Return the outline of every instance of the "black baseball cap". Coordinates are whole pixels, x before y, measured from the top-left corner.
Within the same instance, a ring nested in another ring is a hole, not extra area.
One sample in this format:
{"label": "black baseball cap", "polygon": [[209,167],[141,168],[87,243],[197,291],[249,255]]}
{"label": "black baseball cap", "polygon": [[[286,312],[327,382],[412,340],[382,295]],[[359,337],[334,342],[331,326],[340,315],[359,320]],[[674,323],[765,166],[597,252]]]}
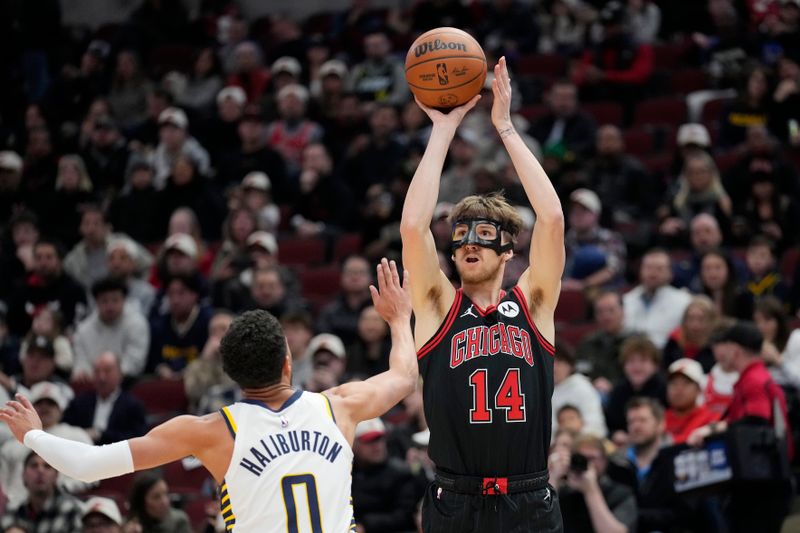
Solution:
{"label": "black baseball cap", "polygon": [[37,350],[45,353],[51,356],[55,356],[55,352],[53,344],[50,339],[45,336],[41,335],[35,335],[31,340],[27,348],[27,351]]}
{"label": "black baseball cap", "polygon": [[751,352],[756,353],[760,353],[763,342],[763,336],[752,321],[739,321],[735,322],[730,326],[719,331],[712,337],[712,344],[717,344],[729,342],[734,343]]}

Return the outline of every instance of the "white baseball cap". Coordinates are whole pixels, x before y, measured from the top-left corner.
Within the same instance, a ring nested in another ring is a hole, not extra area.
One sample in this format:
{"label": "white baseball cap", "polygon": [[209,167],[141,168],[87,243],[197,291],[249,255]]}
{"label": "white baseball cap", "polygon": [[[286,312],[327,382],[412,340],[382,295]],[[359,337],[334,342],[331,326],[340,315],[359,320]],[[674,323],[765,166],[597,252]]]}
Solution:
{"label": "white baseball cap", "polygon": [[273,75],[275,75],[281,72],[285,72],[297,77],[301,74],[302,70],[300,63],[296,58],[289,56],[284,56],[277,59],[272,65],[270,70]]}
{"label": "white baseball cap", "polygon": [[165,242],[164,251],[176,250],[194,259],[196,259],[198,255],[198,250],[196,242],[189,234],[177,233],[170,236]]}
{"label": "white baseball cap", "polygon": [[84,505],[84,510],[82,516],[82,520],[93,514],[99,514],[108,518],[118,525],[122,527],[123,521],[120,511],[113,499],[95,496],[86,501]]}
{"label": "white baseball cap", "polygon": [[158,118],[158,125],[169,124],[184,130],[188,128],[188,119],[184,111],[179,108],[173,107],[168,107],[161,112]]}
{"label": "white baseball cap", "polygon": [[232,99],[236,103],[241,106],[245,104],[247,100],[246,94],[242,88],[237,86],[231,86],[221,89],[217,95],[216,100],[217,104],[220,104],[227,99]]}
{"label": "white baseball cap", "polygon": [[304,103],[308,101],[309,97],[309,91],[303,86],[299,84],[288,84],[279,90],[277,95],[277,99],[280,100],[290,95],[294,95]]}
{"label": "white baseball cap", "polygon": [[256,231],[249,236],[246,241],[247,247],[257,246],[262,248],[272,255],[278,254],[278,245],[276,239],[271,233],[264,231]]}
{"label": "white baseball cap", "polygon": [[681,125],[677,133],[677,144],[680,146],[684,146],[688,144],[694,144],[703,147],[711,147],[711,140],[710,135],[707,129],[703,124],[695,123],[689,123]]}
{"label": "white baseball cap", "polygon": [[347,66],[342,60],[332,59],[323,63],[320,67],[318,73],[320,78],[323,78],[329,75],[336,75],[342,78],[346,78],[348,71]]}
{"label": "white baseball cap", "polygon": [[373,418],[361,422],[356,426],[355,433],[355,439],[367,442],[372,441],[379,437],[385,435],[386,431],[385,425],[380,418]]}
{"label": "white baseball cap", "polygon": [[0,169],[10,170],[16,172],[21,172],[23,165],[23,161],[21,157],[15,152],[11,151],[0,151]]}
{"label": "white baseball cap", "polygon": [[586,188],[582,188],[574,190],[570,195],[570,201],[580,205],[596,215],[601,213],[602,209],[601,201],[596,193]]}
{"label": "white baseball cap", "polygon": [[107,255],[109,255],[115,251],[120,249],[126,252],[131,259],[136,259],[138,253],[136,245],[132,239],[125,237],[113,237],[109,242],[106,248]]}
{"label": "white baseball cap", "polygon": [[41,400],[48,399],[56,403],[62,411],[67,407],[68,400],[62,392],[59,386],[51,382],[45,381],[33,385],[30,389],[30,402],[34,404]]}
{"label": "white baseball cap", "polygon": [[327,333],[323,333],[315,336],[310,341],[306,353],[312,359],[317,352],[325,350],[330,352],[339,359],[344,359],[346,355],[345,347],[341,339],[335,335]]}
{"label": "white baseball cap", "polygon": [[243,179],[241,184],[242,188],[250,188],[265,191],[271,191],[271,181],[266,173],[259,171],[254,171],[247,174]]}
{"label": "white baseball cap", "polygon": [[683,375],[697,384],[702,389],[705,385],[705,376],[701,364],[693,359],[686,358],[682,358],[673,362],[668,369],[668,374],[670,377],[677,374]]}

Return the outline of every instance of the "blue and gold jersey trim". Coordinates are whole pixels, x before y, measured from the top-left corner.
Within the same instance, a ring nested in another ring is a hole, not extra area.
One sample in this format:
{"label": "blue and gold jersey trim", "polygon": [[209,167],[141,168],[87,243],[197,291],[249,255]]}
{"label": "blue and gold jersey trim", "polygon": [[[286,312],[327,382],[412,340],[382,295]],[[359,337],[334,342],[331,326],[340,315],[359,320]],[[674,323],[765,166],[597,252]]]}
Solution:
{"label": "blue and gold jersey trim", "polygon": [[227,484],[224,479],[222,484],[219,489],[220,491],[220,504],[221,512],[225,525],[226,531],[233,531],[236,522],[236,518],[233,512],[229,494],[228,495]]}
{"label": "blue and gold jersey trim", "polygon": [[237,426],[233,417],[228,407],[221,407],[220,411],[232,436],[235,439],[237,431]]}
{"label": "blue and gold jersey trim", "polygon": [[324,394],[320,393],[320,395],[324,398],[326,407],[326,412],[330,418],[334,421],[334,424],[336,421],[335,416],[333,412],[331,403],[329,398]]}

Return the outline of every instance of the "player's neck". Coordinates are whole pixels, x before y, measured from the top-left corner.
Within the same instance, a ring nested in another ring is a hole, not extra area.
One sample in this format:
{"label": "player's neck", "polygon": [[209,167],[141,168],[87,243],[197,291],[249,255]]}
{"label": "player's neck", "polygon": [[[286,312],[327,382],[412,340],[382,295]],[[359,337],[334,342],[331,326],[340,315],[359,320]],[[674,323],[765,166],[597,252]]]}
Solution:
{"label": "player's neck", "polygon": [[501,296],[501,284],[498,279],[474,284],[462,283],[462,288],[463,292],[471,301],[482,309],[485,309],[494,305],[498,304]]}
{"label": "player's neck", "polygon": [[255,400],[263,403],[274,410],[280,409],[289,397],[296,392],[289,383],[281,381],[281,382],[270,386],[257,388],[247,388],[243,389],[243,397],[249,400]]}

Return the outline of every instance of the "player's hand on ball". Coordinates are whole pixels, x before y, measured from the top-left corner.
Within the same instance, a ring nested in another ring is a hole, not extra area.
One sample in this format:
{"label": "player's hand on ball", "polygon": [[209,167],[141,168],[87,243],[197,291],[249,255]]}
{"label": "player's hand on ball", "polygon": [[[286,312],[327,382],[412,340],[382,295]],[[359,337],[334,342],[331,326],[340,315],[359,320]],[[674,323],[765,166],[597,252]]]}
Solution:
{"label": "player's hand on ball", "polygon": [[416,96],[415,100],[419,106],[428,116],[435,125],[451,127],[454,132],[462,121],[464,117],[477,103],[481,96],[476,94],[470,101],[463,105],[451,109],[448,113],[444,113],[436,109],[429,107],[422,103]]}
{"label": "player's hand on ball", "polygon": [[493,103],[491,114],[492,121],[495,127],[499,130],[505,128],[514,128],[511,120],[510,111],[512,95],[511,83],[505,57],[503,55],[494,69],[495,79],[492,81]]}
{"label": "player's hand on ball", "polygon": [[394,321],[406,322],[410,320],[412,310],[411,303],[408,272],[404,271],[402,285],[396,263],[383,258],[377,268],[377,277],[378,288],[370,284],[370,290],[374,306],[384,320],[390,324]]}
{"label": "player's hand on ball", "polygon": [[42,424],[39,416],[28,399],[21,394],[17,394],[16,399],[8,402],[4,407],[0,409],[0,420],[8,424],[9,428],[18,441],[22,442],[26,433],[31,430],[38,429],[42,429]]}

